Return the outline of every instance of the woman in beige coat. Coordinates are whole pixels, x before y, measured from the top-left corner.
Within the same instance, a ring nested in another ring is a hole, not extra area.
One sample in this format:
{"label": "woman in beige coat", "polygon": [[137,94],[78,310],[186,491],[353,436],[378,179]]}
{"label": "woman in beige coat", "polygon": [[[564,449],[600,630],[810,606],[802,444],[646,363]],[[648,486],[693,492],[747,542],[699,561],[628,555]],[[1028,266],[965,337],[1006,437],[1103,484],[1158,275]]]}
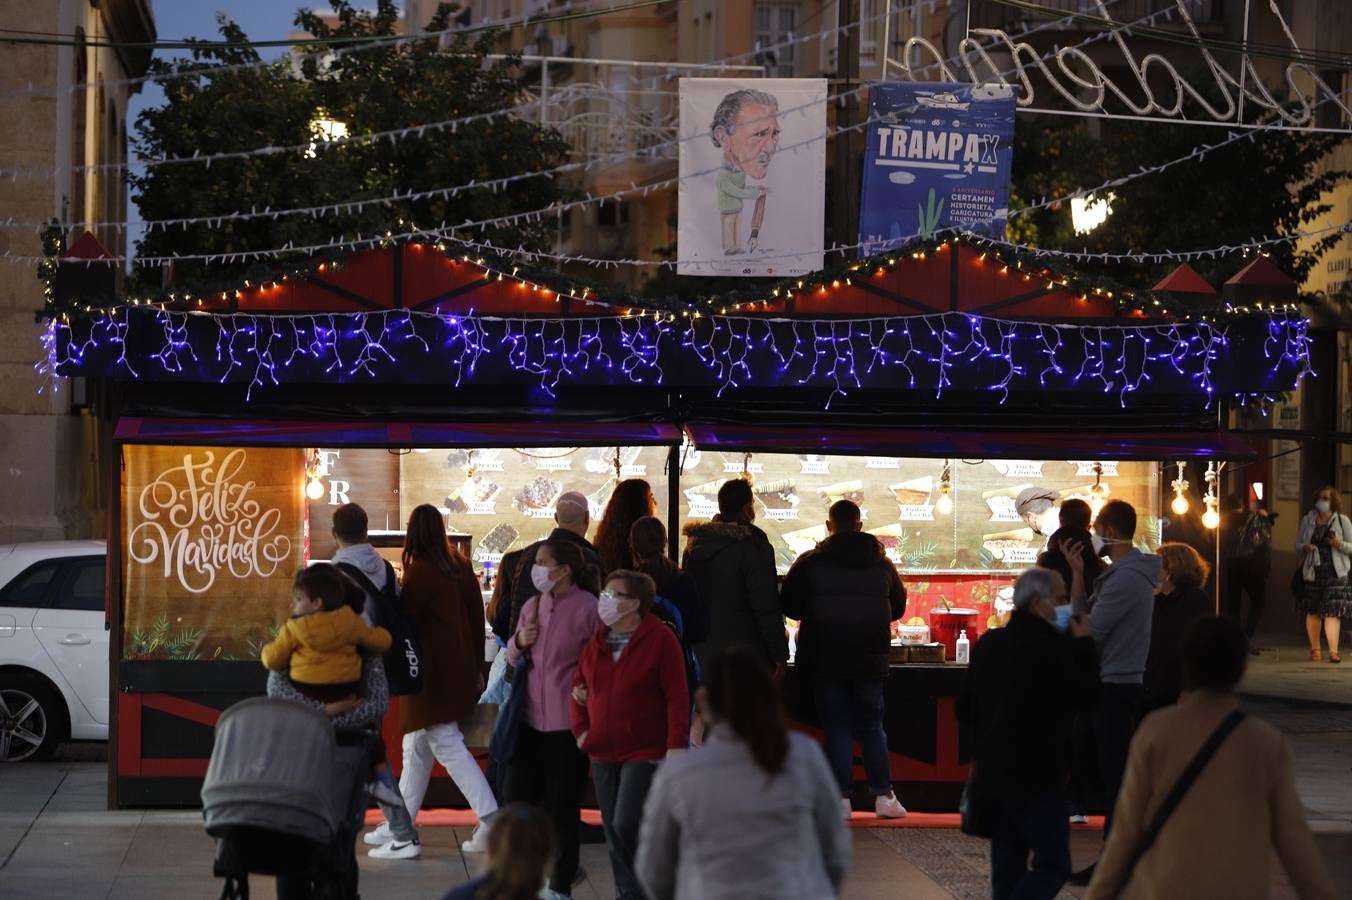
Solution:
{"label": "woman in beige coat", "polygon": [[1218,725],[1237,707],[1234,689],[1242,677],[1247,660],[1247,642],[1239,625],[1231,619],[1207,618],[1192,624],[1182,645],[1187,691],[1177,704],[1148,715],[1132,741],[1125,779],[1115,809],[1114,826],[1086,896],[1092,900],[1171,897],[1258,900],[1269,896],[1269,862],[1275,850],[1298,896],[1306,900],[1332,900],[1335,895],[1323,861],[1315,845],[1295,788],[1291,753],[1287,741],[1273,726],[1248,716],[1222,742],[1133,871],[1128,868],[1139,841],[1166,796]]}

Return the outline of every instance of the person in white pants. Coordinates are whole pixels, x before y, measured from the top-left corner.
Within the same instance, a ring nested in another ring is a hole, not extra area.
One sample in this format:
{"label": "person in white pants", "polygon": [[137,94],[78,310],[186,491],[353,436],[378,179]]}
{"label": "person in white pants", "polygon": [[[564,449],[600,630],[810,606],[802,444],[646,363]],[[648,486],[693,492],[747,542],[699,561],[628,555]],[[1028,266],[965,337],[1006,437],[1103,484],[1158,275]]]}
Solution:
{"label": "person in white pants", "polygon": [[[483,822],[498,810],[497,802],[485,776],[467,747],[459,723],[471,717],[484,686],[483,669],[485,620],[481,592],[468,560],[449,545],[443,520],[436,507],[424,504],[414,509],[408,523],[402,560],[404,572],[399,602],[416,627],[421,647],[421,690],[399,698],[399,717],[403,740],[403,768],[399,788],[413,820],[422,806],[434,761],[442,763],[481,823],[473,836],[461,846],[464,852],[484,852],[488,841]],[[411,859],[421,855],[419,843],[396,841],[385,823],[364,837],[367,844],[378,845],[368,855],[383,859]]]}

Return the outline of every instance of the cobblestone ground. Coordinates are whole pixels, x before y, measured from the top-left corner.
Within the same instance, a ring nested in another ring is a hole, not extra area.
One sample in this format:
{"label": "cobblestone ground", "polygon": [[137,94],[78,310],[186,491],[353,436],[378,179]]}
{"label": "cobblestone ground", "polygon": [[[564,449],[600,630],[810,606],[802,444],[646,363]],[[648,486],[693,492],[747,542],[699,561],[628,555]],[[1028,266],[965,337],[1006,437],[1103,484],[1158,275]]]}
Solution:
{"label": "cobblestone ground", "polygon": [[[210,877],[210,843],[202,831],[200,814],[193,811],[105,811],[105,744],[67,744],[51,764],[0,767],[0,897],[51,900],[68,897],[218,897],[220,884]],[[1352,706],[1335,706],[1322,697],[1316,700],[1249,696],[1245,708],[1279,727],[1290,738],[1296,758],[1298,790],[1340,896],[1352,896]],[[988,844],[954,830],[889,828],[853,831],[855,856],[844,896],[848,900],[903,897],[913,900],[988,898]],[[469,831],[434,827],[425,832],[426,855],[416,863],[381,863],[361,858],[364,897],[431,897],[478,871],[482,857],[462,857],[457,844]],[[574,892],[578,900],[604,900],[614,895],[604,846],[585,845],[582,857],[587,876]],[[1076,867],[1089,864],[1099,852],[1100,833],[1078,829],[1071,837]],[[1296,896],[1276,865],[1271,896],[1279,900]],[[272,897],[271,885],[264,879],[255,885],[254,897]],[[1083,890],[1067,888],[1059,900],[1082,896]],[[1273,667],[1278,679],[1294,684],[1296,679]],[[1348,681],[1320,687],[1323,692],[1335,691]],[[1348,679],[1339,671],[1328,678]]]}

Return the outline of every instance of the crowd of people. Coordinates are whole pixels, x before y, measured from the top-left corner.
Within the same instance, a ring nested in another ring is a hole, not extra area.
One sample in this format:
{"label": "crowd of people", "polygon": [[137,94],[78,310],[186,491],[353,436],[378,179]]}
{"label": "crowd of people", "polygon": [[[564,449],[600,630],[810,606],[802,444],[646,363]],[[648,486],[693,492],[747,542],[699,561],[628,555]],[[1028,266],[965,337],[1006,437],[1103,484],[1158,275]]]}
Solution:
{"label": "crowd of people", "polygon": [[[907,593],[897,572],[849,499],[830,506],[826,540],[794,562],[781,586],[769,537],[756,526],[752,490],[742,478],[723,483],[714,520],[688,525],[681,565],[667,556],[667,535],[646,480],[618,483],[590,542],[589,501],[578,491],[559,495],[550,536],[503,557],[487,614],[470,562],[450,545],[439,510],[420,505],[409,518],[400,579],[367,541],[365,513],[353,503],[335,510],[333,565],[313,565],[297,575],[292,619],[264,653],[270,693],[321,707],[338,723],[373,726],[383,718],[391,689],[378,652],[390,646],[379,610],[392,601],[410,618],[423,643],[421,688],[401,698],[402,776],[396,786],[379,748],[373,747],[369,787],[385,821],[364,836],[373,858],[410,859],[423,852],[415,824],[434,761],[443,765],[481,823],[462,850],[488,853],[486,873],[446,895],[455,898],[568,898],[579,875],[579,820],[590,772],[618,898],[837,897],[851,857],[846,823],[854,813],[854,743],[859,746],[873,813],[883,819],[907,815],[892,785],[883,715],[891,623],[905,615]],[[1053,898],[1067,881],[1090,884],[1090,897],[1160,896],[1161,885],[1187,884],[1187,896],[1265,896],[1269,839],[1303,897],[1333,896],[1295,795],[1289,747],[1274,729],[1233,712],[1249,644],[1239,624],[1215,617],[1205,593],[1208,565],[1185,543],[1165,543],[1155,555],[1137,549],[1135,509],[1115,499],[1092,518],[1087,504],[1067,500],[1046,553],[1016,583],[1010,622],[977,641],[957,710],[973,758],[963,823],[991,840],[991,884],[994,898]],[[1352,527],[1329,488],[1327,500],[1300,529],[1311,640],[1345,602]],[[822,723],[822,744],[788,728],[781,687],[790,653],[783,617],[799,620],[794,680]],[[1092,805],[1107,811],[1100,863],[1072,874],[1068,825]],[[460,724],[487,701],[502,709],[487,774],[470,753]],[[1210,797],[1231,805],[1200,850],[1189,838]],[[481,667],[485,615],[500,649],[485,681]]]}

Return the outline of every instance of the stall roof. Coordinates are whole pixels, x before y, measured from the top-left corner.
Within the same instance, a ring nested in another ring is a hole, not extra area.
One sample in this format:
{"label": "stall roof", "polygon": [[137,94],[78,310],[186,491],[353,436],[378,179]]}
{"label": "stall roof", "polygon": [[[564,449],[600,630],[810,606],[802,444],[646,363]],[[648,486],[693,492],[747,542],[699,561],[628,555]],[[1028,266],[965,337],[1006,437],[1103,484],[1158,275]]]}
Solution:
{"label": "stall roof", "polygon": [[487,422],[325,422],[123,417],[118,420],[114,440],[125,443],[162,444],[196,444],[311,447],[524,447],[678,445],[682,435],[676,426],[664,423],[614,423],[551,421]]}
{"label": "stall roof", "polygon": [[1256,458],[1256,453],[1242,436],[1212,432],[1064,432],[923,431],[832,428],[828,430],[692,423],[685,427],[696,447],[751,452],[778,452],[940,458],[963,458],[1165,460],[1200,458],[1238,460]]}

